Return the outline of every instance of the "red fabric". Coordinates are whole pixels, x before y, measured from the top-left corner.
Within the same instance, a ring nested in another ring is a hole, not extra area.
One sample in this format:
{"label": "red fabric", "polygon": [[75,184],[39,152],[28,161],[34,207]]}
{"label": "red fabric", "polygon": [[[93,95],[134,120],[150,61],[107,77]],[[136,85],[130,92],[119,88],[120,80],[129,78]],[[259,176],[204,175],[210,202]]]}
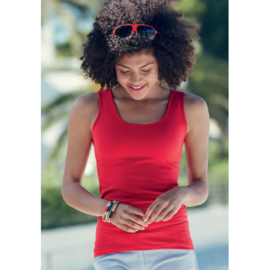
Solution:
{"label": "red fabric", "polygon": [[[180,168],[179,163],[187,129],[187,124],[184,112],[184,92],[171,89],[170,98],[165,115],[157,122],[150,124],[136,124],[127,122],[121,118],[116,108],[111,89],[99,91],[99,110],[97,118],[93,126],[92,136],[97,164],[97,171],[99,179],[101,198],[108,200],[115,200],[146,211],[158,196],[178,185],[178,177]],[[102,216],[98,217],[94,253],[94,257],[105,254],[126,251],[162,249],[194,249],[189,229],[186,207],[182,205],[178,212],[168,221],[154,222],[144,229],[134,233],[130,233],[123,230],[110,223],[102,222]]]}

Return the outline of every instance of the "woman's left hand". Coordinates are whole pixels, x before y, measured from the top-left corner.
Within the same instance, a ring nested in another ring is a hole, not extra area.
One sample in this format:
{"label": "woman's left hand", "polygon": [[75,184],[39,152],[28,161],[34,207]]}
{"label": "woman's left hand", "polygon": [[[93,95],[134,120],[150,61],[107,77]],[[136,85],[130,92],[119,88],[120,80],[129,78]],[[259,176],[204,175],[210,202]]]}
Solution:
{"label": "woman's left hand", "polygon": [[158,197],[156,199],[148,208],[143,218],[143,220],[149,224],[153,222],[157,222],[162,221],[160,220],[166,221],[172,218],[177,212],[181,207],[183,202],[186,198],[187,194],[183,187],[179,186],[178,186],[169,190]]}

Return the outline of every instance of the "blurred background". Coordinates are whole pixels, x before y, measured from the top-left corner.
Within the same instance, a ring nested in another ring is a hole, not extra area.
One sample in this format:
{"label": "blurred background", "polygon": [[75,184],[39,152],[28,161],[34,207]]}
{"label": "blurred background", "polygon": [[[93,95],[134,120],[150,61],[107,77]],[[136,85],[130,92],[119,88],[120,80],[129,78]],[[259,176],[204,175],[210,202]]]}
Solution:
{"label": "blurred background", "polygon": [[[93,252],[95,236],[96,217],[84,214],[72,208],[65,203],[61,194],[61,189],[67,146],[67,127],[69,115],[74,101],[79,96],[89,92],[99,91],[100,87],[88,79],[84,79],[80,67],[83,48],[82,44],[86,42],[86,36],[91,30],[96,16],[102,8],[105,1],[83,0],[42,0],[41,18],[41,65],[42,69],[41,80],[41,152],[42,168],[41,183],[42,243],[42,270],[74,269],[78,270],[93,269]],[[209,197],[203,205],[187,208],[191,234],[193,239],[200,270],[223,270],[228,269],[228,0],[180,0],[175,2],[175,8],[183,11],[185,19],[194,20],[203,24],[199,32],[202,40],[194,42],[197,61],[193,74],[178,90],[197,95],[205,99],[208,105],[210,116],[210,135],[208,147],[209,159],[208,179],[209,183]],[[93,194],[100,197],[94,149],[92,144],[83,180],[83,186]],[[185,154],[183,146],[183,154],[180,162],[179,185],[187,185]]]}

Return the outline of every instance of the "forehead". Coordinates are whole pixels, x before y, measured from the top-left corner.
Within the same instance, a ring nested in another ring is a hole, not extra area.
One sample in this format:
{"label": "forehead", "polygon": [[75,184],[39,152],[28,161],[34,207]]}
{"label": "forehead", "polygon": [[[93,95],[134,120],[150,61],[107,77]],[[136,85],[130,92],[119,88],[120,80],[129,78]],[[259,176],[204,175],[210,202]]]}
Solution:
{"label": "forehead", "polygon": [[124,54],[118,63],[130,65],[138,65],[142,64],[147,61],[150,61],[154,63],[157,63],[157,61],[152,51],[147,50],[143,50],[139,52],[129,53]]}

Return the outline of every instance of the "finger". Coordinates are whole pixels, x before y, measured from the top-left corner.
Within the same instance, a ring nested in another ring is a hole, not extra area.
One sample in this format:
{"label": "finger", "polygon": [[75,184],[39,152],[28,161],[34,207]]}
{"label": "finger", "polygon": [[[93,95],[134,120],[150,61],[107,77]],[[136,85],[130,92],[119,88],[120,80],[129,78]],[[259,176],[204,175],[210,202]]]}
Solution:
{"label": "finger", "polygon": [[[126,212],[126,214],[127,218],[143,226],[144,227],[149,225],[147,223],[143,221],[143,217],[145,214],[146,213],[142,210],[134,207],[130,207],[132,208],[128,208],[132,211]],[[140,216],[141,217],[137,217],[136,215]]]}
{"label": "finger", "polygon": [[130,220],[140,225],[140,227],[146,227],[149,225],[141,219],[142,218],[136,216],[132,214],[128,214],[127,216],[129,220]]}
{"label": "finger", "polygon": [[169,206],[163,209],[163,210],[159,215],[154,221],[154,222],[158,222],[162,220],[164,220],[164,219],[170,212],[175,210],[175,207],[173,205],[169,205]]}
{"label": "finger", "polygon": [[165,207],[164,205],[159,205],[154,211],[150,217],[148,223],[151,224],[159,215],[163,210]]}
{"label": "finger", "polygon": [[136,230],[144,230],[145,228],[144,227],[139,225],[135,223],[130,220],[125,220],[125,222],[124,220],[125,224],[132,228]]}
{"label": "finger", "polygon": [[132,211],[129,211],[133,214],[135,214],[143,217],[145,214],[145,212],[143,210],[130,206],[130,210]]}
{"label": "finger", "polygon": [[123,224],[122,224],[118,227],[124,230],[125,231],[129,232],[130,233],[134,233],[138,231],[139,230],[132,229],[134,228],[129,228],[129,227]]}
{"label": "finger", "polygon": [[158,205],[158,204],[157,202],[153,202],[148,208],[143,218],[143,219],[145,222],[149,222],[148,220],[152,213]]}
{"label": "finger", "polygon": [[176,213],[178,211],[175,210],[173,210],[169,212],[167,216],[164,217],[166,218],[163,218],[163,221],[167,221],[171,219]]}
{"label": "finger", "polygon": [[170,208],[167,208],[163,209],[163,210],[154,221],[155,222],[159,222],[159,221],[164,219],[167,214],[173,209]]}

